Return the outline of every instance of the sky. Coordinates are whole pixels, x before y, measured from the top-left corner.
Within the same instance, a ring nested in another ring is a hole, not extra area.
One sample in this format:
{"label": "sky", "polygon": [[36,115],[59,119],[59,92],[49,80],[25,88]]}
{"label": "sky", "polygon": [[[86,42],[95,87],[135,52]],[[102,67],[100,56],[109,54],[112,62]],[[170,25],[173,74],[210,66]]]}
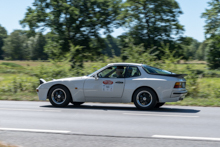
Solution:
{"label": "sky", "polygon": [[[180,24],[184,25],[185,33],[184,31],[184,36],[187,36],[192,37],[197,40],[201,42],[205,40],[204,34],[204,30],[205,20],[201,18],[201,14],[206,11],[205,10],[208,6],[207,2],[211,0],[176,0],[179,4],[183,13],[179,18]],[[7,31],[9,35],[14,30],[19,29],[23,29],[19,22],[20,20],[24,18],[27,7],[32,5],[33,0],[0,0],[0,25],[4,27]],[[116,37],[126,31],[125,29],[121,28],[117,29],[116,28],[112,34],[112,36]],[[27,29],[29,28],[24,28]]]}

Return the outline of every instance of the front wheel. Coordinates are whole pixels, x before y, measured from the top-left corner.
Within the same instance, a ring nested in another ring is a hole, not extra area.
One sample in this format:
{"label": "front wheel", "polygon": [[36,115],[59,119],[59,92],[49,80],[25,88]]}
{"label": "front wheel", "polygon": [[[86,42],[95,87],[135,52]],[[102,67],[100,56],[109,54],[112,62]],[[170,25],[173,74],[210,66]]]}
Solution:
{"label": "front wheel", "polygon": [[52,105],[56,107],[65,107],[69,104],[71,97],[71,96],[68,89],[66,87],[59,85],[54,87],[49,91],[49,100]]}
{"label": "front wheel", "polygon": [[135,92],[133,96],[133,100],[136,107],[139,109],[145,110],[154,108],[157,102],[157,96],[155,92],[149,88],[141,88],[136,91]]}

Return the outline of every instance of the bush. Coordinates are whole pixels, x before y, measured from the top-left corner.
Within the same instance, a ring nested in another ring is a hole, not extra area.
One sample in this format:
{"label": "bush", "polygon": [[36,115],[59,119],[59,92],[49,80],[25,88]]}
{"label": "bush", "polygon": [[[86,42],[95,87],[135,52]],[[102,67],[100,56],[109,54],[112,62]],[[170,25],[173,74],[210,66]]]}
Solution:
{"label": "bush", "polygon": [[217,36],[217,38],[214,38],[214,39],[210,41],[208,53],[207,58],[208,65],[210,69],[219,69],[220,65],[220,46],[219,42],[220,36]]}
{"label": "bush", "polygon": [[216,77],[220,77],[220,73],[218,71],[214,71],[208,70],[210,71],[206,71],[203,73],[203,77],[210,77],[211,78]]}
{"label": "bush", "polygon": [[23,67],[21,65],[14,63],[6,62],[2,62],[0,65],[4,65],[10,67]]}
{"label": "bush", "polygon": [[20,77],[17,77],[12,80],[12,81],[5,85],[0,87],[0,92],[8,92],[15,93],[24,91],[31,92],[35,92],[36,89],[39,85],[39,81],[34,78],[27,78],[24,76]]}

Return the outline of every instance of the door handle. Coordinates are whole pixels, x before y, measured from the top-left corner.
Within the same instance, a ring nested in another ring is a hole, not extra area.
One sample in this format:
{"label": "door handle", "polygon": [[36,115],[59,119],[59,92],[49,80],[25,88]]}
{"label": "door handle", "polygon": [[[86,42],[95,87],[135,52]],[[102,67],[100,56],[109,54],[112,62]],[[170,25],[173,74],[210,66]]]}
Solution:
{"label": "door handle", "polygon": [[120,84],[124,84],[123,83],[122,81],[118,81],[114,83]]}

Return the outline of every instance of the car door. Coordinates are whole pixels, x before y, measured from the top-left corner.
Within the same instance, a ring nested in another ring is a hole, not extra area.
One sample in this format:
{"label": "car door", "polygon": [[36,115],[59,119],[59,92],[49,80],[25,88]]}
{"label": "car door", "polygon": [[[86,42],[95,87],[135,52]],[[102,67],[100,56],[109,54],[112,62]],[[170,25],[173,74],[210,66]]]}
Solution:
{"label": "car door", "polygon": [[125,83],[124,74],[125,76],[125,67],[123,66],[112,66],[105,69],[97,74],[97,79],[94,78],[96,77],[89,77],[85,80],[84,87],[84,93],[85,97],[104,98],[118,98],[122,97],[123,92]]}

